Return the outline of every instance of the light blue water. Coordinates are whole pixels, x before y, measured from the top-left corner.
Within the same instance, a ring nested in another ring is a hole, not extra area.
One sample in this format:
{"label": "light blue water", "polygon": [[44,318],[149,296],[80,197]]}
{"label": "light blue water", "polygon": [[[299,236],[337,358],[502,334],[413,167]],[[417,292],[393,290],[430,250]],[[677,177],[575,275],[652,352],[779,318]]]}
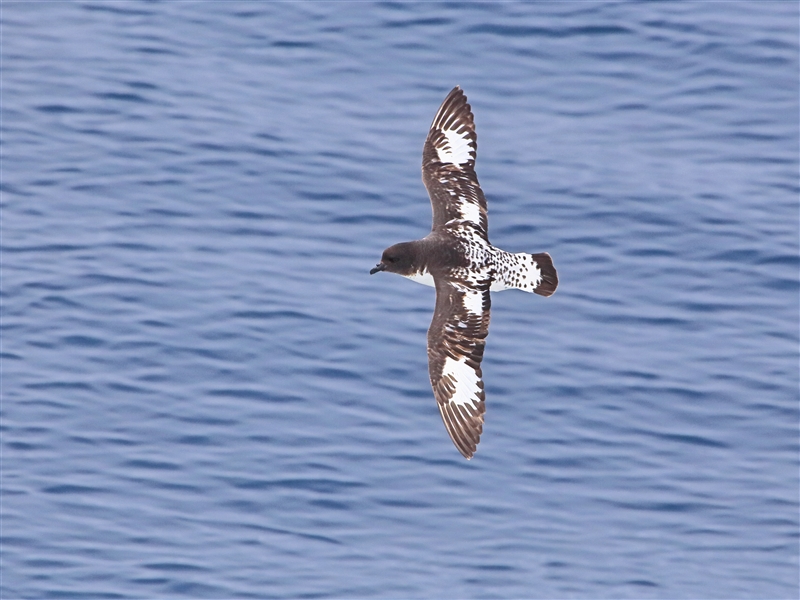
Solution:
{"label": "light blue water", "polygon": [[[6,2],[2,7],[2,598],[235,598],[254,597],[479,598],[797,598],[798,579],[798,6],[795,2],[459,4],[82,2]],[[433,291],[395,276],[367,274],[386,245],[426,235],[431,212],[419,172],[422,144],[436,107],[456,83],[464,87],[475,112],[479,138],[478,174],[489,199],[491,241],[510,251],[551,252],[562,283],[549,300],[513,291],[496,294],[484,368],[488,409],[483,440],[474,461],[463,460],[444,431],[428,382],[424,336],[432,314]]]}

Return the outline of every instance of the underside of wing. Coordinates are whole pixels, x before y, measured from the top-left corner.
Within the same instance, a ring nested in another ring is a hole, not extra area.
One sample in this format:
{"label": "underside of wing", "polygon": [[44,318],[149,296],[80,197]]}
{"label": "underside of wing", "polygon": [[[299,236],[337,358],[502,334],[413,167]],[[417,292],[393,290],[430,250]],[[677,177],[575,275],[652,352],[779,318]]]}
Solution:
{"label": "underside of wing", "polygon": [[485,397],[481,366],[490,318],[490,296],[488,279],[476,286],[438,278],[436,282],[437,295],[435,312],[428,334],[429,373],[434,394],[446,428],[453,442],[461,454],[469,460],[475,452],[483,429],[485,406]]}
{"label": "underside of wing", "polygon": [[433,120],[424,146],[422,170],[424,183],[430,196],[433,212],[433,230],[453,220],[469,221],[486,237],[488,226],[486,201],[475,173],[475,163],[477,151],[477,136],[475,131],[474,118],[466,97],[460,87],[455,87],[442,104]]}

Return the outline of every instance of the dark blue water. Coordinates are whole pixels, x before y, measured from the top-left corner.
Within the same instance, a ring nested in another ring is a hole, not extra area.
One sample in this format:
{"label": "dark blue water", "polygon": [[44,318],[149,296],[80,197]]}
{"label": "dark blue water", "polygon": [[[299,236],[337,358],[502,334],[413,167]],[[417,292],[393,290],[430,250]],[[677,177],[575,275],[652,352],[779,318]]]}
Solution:
{"label": "dark blue water", "polygon": [[[797,598],[798,581],[798,4],[791,2],[457,4],[84,2],[2,4],[2,597],[6,598],[200,598],[291,597],[438,598]],[[515,291],[496,294],[484,368],[488,410],[483,442],[471,463],[460,457],[444,430],[428,383],[425,340],[434,291],[392,275],[367,275],[386,245],[426,235],[431,210],[420,177],[421,147],[436,107],[456,83],[466,89],[480,134],[477,171],[489,199],[491,241],[508,251],[550,251],[560,272],[560,290],[549,300]]]}

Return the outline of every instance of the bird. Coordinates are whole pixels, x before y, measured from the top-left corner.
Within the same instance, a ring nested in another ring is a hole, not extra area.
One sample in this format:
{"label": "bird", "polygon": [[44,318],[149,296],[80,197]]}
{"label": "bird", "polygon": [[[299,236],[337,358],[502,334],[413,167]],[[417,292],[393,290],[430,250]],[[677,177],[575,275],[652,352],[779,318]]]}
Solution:
{"label": "bird", "polygon": [[558,285],[558,276],[549,253],[510,253],[491,245],[488,236],[487,202],[476,175],[477,138],[472,110],[461,87],[456,85],[443,101],[433,120],[423,147],[422,179],[430,198],[432,209],[432,228],[427,236],[419,240],[395,244],[385,249],[378,264],[370,270],[370,275],[383,271],[397,274],[436,289],[435,311],[426,337],[430,381],[444,425],[458,451],[468,460],[475,454],[483,431],[485,408],[485,392],[481,367],[490,320],[491,292],[515,288],[547,297],[554,293]]}

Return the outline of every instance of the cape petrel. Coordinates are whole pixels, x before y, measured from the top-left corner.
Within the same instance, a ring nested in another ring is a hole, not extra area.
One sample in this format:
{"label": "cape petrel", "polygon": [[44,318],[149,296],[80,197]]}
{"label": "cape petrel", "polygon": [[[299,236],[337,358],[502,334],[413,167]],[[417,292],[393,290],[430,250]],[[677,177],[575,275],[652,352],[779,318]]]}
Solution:
{"label": "cape petrel", "polygon": [[433,215],[432,231],[421,240],[395,244],[384,251],[380,261],[370,272],[388,271],[436,288],[436,302],[432,322],[428,331],[427,346],[430,380],[445,427],[459,452],[469,460],[475,452],[483,429],[485,397],[481,366],[490,318],[490,292],[514,288],[544,296],[552,296],[558,285],[557,273],[549,254],[509,253],[491,245],[488,238],[487,206],[474,169],[477,149],[477,138],[471,108],[463,91],[457,86],[449,93],[433,119],[423,150],[422,178],[431,200]]}

